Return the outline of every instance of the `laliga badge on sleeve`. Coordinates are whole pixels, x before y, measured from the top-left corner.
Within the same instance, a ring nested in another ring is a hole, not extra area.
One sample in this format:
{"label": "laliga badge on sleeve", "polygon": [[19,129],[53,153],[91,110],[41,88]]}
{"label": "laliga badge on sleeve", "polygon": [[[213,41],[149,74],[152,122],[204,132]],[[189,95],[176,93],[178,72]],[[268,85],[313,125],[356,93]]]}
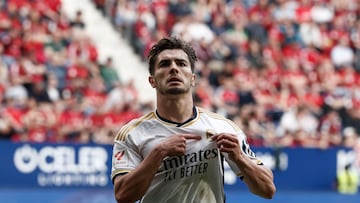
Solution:
{"label": "laliga badge on sleeve", "polygon": [[117,151],[119,152],[115,153],[114,158],[114,164],[118,166],[125,165],[127,165],[127,158],[128,160],[127,154],[125,150],[121,150],[123,151]]}

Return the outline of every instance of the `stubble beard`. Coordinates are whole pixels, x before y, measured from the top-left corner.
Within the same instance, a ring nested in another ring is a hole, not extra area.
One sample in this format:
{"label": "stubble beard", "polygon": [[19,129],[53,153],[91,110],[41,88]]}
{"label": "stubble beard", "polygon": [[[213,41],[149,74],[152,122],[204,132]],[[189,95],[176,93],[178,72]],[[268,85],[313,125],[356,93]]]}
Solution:
{"label": "stubble beard", "polygon": [[186,88],[178,87],[172,87],[168,88],[160,88],[159,91],[161,94],[166,95],[179,95],[184,94],[190,91],[190,88],[184,87]]}
{"label": "stubble beard", "polygon": [[166,90],[162,92],[165,94],[176,95],[178,95],[183,94],[187,92],[187,90],[183,88],[170,88]]}

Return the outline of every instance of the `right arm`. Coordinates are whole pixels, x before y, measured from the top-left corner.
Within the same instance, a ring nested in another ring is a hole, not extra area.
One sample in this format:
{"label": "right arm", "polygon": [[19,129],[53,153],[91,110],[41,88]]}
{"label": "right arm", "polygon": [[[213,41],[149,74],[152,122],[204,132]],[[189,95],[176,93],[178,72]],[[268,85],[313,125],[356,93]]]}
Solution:
{"label": "right arm", "polygon": [[171,136],[156,146],[145,158],[134,170],[124,175],[119,175],[115,177],[114,182],[114,188],[115,198],[118,203],[123,203],[134,202],[141,198],[145,193],[149,187],[164,158],[167,156],[177,156],[184,155],[186,148],[186,139],[193,139],[200,140],[202,136],[194,135],[184,134],[182,135],[177,135]]}
{"label": "right arm", "polygon": [[158,147],[153,150],[147,156],[136,169],[126,174],[121,176],[119,175],[115,177],[114,184],[114,189],[115,197],[118,203],[134,202],[139,199],[144,195],[157,171],[159,168],[163,159],[166,155],[166,151],[160,147]]}

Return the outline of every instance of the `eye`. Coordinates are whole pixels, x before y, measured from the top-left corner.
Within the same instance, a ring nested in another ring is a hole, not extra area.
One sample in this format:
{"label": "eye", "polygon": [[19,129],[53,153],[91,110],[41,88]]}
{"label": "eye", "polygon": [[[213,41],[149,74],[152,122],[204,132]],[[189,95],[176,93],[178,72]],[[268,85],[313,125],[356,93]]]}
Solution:
{"label": "eye", "polygon": [[184,67],[188,64],[181,62],[177,64],[179,65],[178,66]]}
{"label": "eye", "polygon": [[177,60],[176,63],[179,67],[185,67],[189,64],[184,60]]}
{"label": "eye", "polygon": [[168,60],[164,60],[166,61],[162,61],[159,63],[159,67],[166,67],[170,65],[170,61]]}

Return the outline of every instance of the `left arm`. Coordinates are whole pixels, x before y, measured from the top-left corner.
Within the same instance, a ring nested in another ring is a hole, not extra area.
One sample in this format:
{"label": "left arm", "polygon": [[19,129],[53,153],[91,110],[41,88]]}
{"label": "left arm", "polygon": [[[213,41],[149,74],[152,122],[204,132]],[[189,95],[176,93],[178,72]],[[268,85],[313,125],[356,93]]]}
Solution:
{"label": "left arm", "polygon": [[220,152],[227,153],[230,160],[234,162],[241,171],[244,178],[243,180],[247,185],[250,191],[255,194],[264,198],[271,199],[275,193],[276,189],[275,185],[273,181],[273,174],[271,170],[267,168],[263,165],[258,165],[242,152],[241,149],[238,138],[235,135],[227,133],[221,133],[213,137],[213,140],[216,141],[218,147]]}

